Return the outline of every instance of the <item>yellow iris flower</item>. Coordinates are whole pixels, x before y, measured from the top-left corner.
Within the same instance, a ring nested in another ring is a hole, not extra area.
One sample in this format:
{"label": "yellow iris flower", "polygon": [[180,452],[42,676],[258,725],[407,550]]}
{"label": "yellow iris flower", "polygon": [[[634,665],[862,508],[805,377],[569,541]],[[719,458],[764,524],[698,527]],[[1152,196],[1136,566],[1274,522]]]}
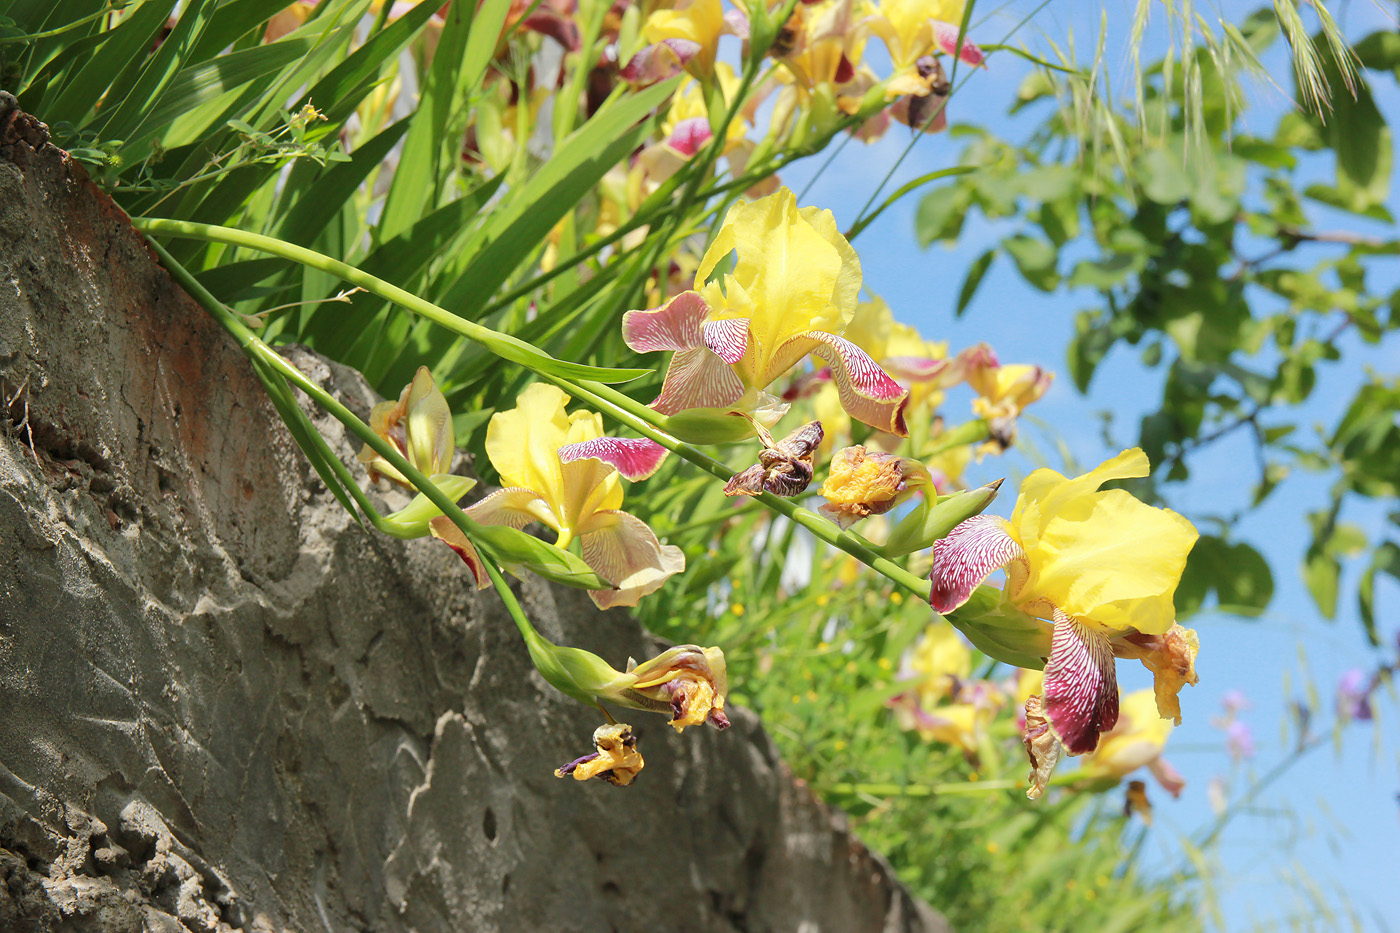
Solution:
{"label": "yellow iris flower", "polygon": [[[861,280],[859,258],[838,229],[830,211],[798,207],[793,193],[784,187],[775,194],[732,207],[697,269],[694,291],[686,292],[659,308],[626,313],[623,332],[628,345],[637,351],[675,350],[654,410],[671,417],[684,412],[696,423],[720,421],[743,412],[769,427],[787,409],[764,390],[809,354],[819,355],[831,368],[843,408],[854,417],[890,434],[906,435],[902,414],[908,393],[860,348],[842,336],[853,315]],[[706,281],[731,252],[737,256],[733,271]],[[753,434],[740,417],[740,437]]]}
{"label": "yellow iris flower", "polygon": [[953,627],[945,622],[932,624],[928,627],[913,652],[910,664],[912,671],[919,676],[918,691],[922,701],[931,705],[956,693],[957,685],[971,675],[972,651]]}
{"label": "yellow iris flower", "polygon": [[972,658],[970,650],[952,626],[946,623],[936,623],[928,628],[914,650],[909,667],[918,678],[913,689],[891,699],[890,705],[901,728],[918,730],[922,738],[955,746],[971,759],[975,759],[987,737],[987,730],[1005,701],[1002,691],[987,682],[969,680]]}
{"label": "yellow iris flower", "polygon": [[1143,658],[1158,676],[1161,715],[1175,716],[1174,695],[1183,683],[1194,683],[1195,634],[1176,625],[1173,596],[1198,533],[1189,521],[1174,512],[1146,505],[1124,490],[1100,490],[1107,481],[1148,475],[1149,465],[1144,451],[1132,448],[1084,475],[1069,479],[1050,469],[1035,470],[1023,483],[1011,520],[981,514],[964,522],[935,546],[931,601],[937,611],[948,613],[965,603],[982,580],[999,567],[1007,572],[1002,601],[1008,614],[1036,620],[1040,629],[1050,628],[1050,644],[1045,669],[1045,712],[1058,735],[1073,755],[1094,749],[1100,732],[1111,728],[1119,716],[1114,654]]}
{"label": "yellow iris flower", "polygon": [[657,10],[650,15],[643,27],[643,35],[649,43],[658,44],[670,39],[696,43],[699,49],[687,64],[687,70],[703,80],[713,75],[718,41],[726,29],[721,0],[692,0],[685,8]]}
{"label": "yellow iris flower", "polygon": [[1178,797],[1186,782],[1162,756],[1166,742],[1174,727],[1172,722],[1159,716],[1153,690],[1139,690],[1122,697],[1118,723],[1101,737],[1098,747],[1083,759],[1083,772],[1086,777],[1120,779],[1141,767],[1147,767],[1160,784],[1174,797]]}
{"label": "yellow iris flower", "polygon": [[[565,548],[578,537],[584,560],[596,574],[614,585],[614,589],[588,591],[598,607],[635,606],[641,597],[658,589],[666,579],[685,568],[684,556],[678,547],[661,544],[646,523],[619,509],[623,501],[616,448],[628,442],[603,437],[601,416],[587,411],[565,412],[569,397],[556,387],[536,382],[519,395],[516,409],[496,413],[489,422],[485,448],[505,487],[466,510],[478,522],[522,528],[535,520],[556,531],[558,547]],[[585,451],[575,459],[561,456],[561,447]],[[649,475],[649,470],[636,470],[629,478]]]}
{"label": "yellow iris flower", "polygon": [[[868,28],[886,43],[896,72],[903,72],[912,68],[917,59],[933,50],[937,44],[933,22],[957,23],[961,21],[964,6],[961,0],[880,0],[877,14],[868,21]],[[914,88],[898,89],[891,83],[891,90],[897,93],[918,93]]]}
{"label": "yellow iris flower", "polygon": [[[414,468],[429,476],[448,473],[454,454],[454,440],[450,409],[443,394],[437,387],[428,369],[420,366],[411,383],[403,389],[397,401],[382,401],[373,407],[370,414],[370,427],[377,435],[393,444]],[[411,489],[413,485],[396,469],[366,444],[357,456],[358,460],[366,465],[372,482],[380,476]]]}

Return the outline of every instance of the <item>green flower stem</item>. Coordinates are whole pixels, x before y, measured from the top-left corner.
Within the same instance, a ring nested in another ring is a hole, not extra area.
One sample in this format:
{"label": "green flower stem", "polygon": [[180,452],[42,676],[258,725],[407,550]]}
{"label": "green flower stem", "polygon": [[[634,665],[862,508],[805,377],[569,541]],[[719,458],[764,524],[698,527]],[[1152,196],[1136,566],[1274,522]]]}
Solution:
{"label": "green flower stem", "polygon": [[[482,542],[477,532],[480,527],[427,477],[411,465],[392,444],[382,438],[330,394],[309,379],[254,334],[157,243],[150,241],[174,278],[232,335],[251,360],[269,393],[288,393],[287,382],[294,384],[374,449],[403,475],[465,534],[481,554],[483,567],[524,640],[533,666],[551,686],[589,706],[595,703],[594,698],[566,688],[571,681],[567,666],[561,666],[561,655],[582,657],[585,653],[551,644],[532,626],[506,582],[489,547]],[[335,474],[342,479],[375,525],[393,535],[393,531],[382,527],[378,515],[343,464],[313,428],[314,443],[338,469]],[[272,376],[280,376],[287,381],[279,383]]]}
{"label": "green flower stem", "polygon": [[[327,256],[273,238],[225,227],[181,221],[144,218],[132,221],[142,232],[211,240],[278,255],[340,277],[498,352],[497,344],[507,339],[528,348],[524,343],[461,318],[398,287]],[[256,356],[293,382],[384,457],[457,524],[475,545],[477,539],[470,527],[474,523],[439,490],[351,412],[309,380],[252,333],[186,272],[181,285],[197,287],[204,297],[201,303],[232,332],[249,356]],[[588,400],[617,420],[726,482],[732,477],[732,470],[703,452],[660,431],[648,421],[656,415],[640,403],[600,383],[568,380],[539,370],[513,354],[505,358],[515,360],[575,396]],[[930,584],[875,552],[869,542],[806,509],[765,492],[756,499],[814,534],[820,539],[848,553],[927,602]]]}
{"label": "green flower stem", "polygon": [[[606,386],[584,381],[574,382],[546,375],[545,379],[603,411],[615,420],[652,440],[719,479],[727,482],[734,475],[731,469],[688,443],[677,440],[649,423],[646,416],[655,414],[634,400]],[[770,509],[783,515],[827,543],[847,553],[881,573],[898,585],[927,602],[931,584],[878,554],[870,543],[860,536],[840,529],[832,522],[786,499],[764,492],[754,498]]]}
{"label": "green flower stem", "polygon": [[[347,282],[403,307],[448,330],[478,342],[497,355],[535,371],[542,365],[557,363],[561,369],[578,371],[578,365],[557,360],[528,343],[461,317],[412,293],[348,264],[312,250],[268,236],[222,226],[159,218],[133,218],[132,224],[143,233],[204,240],[248,248],[284,258],[338,277]],[[646,370],[619,370],[617,375],[634,377],[646,374]]]}
{"label": "green flower stem", "polygon": [[[1011,779],[997,779],[984,781],[955,782],[935,784],[861,783],[834,783],[820,788],[823,792],[833,795],[864,795],[882,797],[931,797],[974,794],[1012,790],[1023,790],[1028,786],[1026,781]],[[1087,777],[1078,771],[1055,773],[1047,783],[1051,786],[1063,786],[1083,782]]]}
{"label": "green flower stem", "polygon": [[[603,384],[584,380],[573,381],[539,370],[521,350],[545,355],[526,343],[464,319],[405,290],[323,254],[272,238],[231,228],[175,220],[140,218],[132,222],[145,233],[209,240],[271,253],[340,277],[452,331],[484,344],[489,349],[526,367],[575,396],[587,400],[623,424],[726,482],[733,471],[698,449],[657,429],[649,420],[656,415],[640,403]],[[259,358],[293,382],[390,462],[438,507],[475,543],[471,520],[419,472],[409,466],[392,446],[258,339],[186,272],[181,285],[194,286],[204,297],[201,303],[232,333],[246,352]],[[820,539],[860,560],[926,602],[931,584],[876,553],[868,541],[789,501],[765,492],[756,498],[764,505],[810,531]]]}
{"label": "green flower stem", "polygon": [[533,664],[537,670],[541,668],[541,659],[548,657],[554,646],[539,633],[529,621],[513,592],[502,574],[493,561],[484,561],[484,565],[488,576],[520,633],[525,643]]}
{"label": "green flower stem", "polygon": [[918,458],[929,458],[949,450],[987,440],[989,436],[989,422],[984,419],[973,419],[936,437],[936,443],[917,454]]}

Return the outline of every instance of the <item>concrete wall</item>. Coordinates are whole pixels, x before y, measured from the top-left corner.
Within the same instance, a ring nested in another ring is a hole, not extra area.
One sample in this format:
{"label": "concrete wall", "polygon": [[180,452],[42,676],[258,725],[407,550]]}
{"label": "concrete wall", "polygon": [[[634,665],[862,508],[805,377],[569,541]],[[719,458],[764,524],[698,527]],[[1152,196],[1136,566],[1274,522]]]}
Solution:
{"label": "concrete wall", "polygon": [[[397,542],[361,529],[344,513],[300,457],[236,347],[167,277],[119,210],[46,137],[41,125],[0,95],[0,629],[0,930],[830,931],[941,931],[941,919],[894,882],[889,868],[787,774],[755,717],[734,709],[732,730],[695,729],[676,737],[660,716],[634,717],[649,766],[631,788],[556,780],[551,769],[586,751],[597,716],[543,685],[494,593],[474,594],[458,559],[434,541]],[[621,662],[655,653],[658,643],[621,610],[599,613],[580,592],[525,583],[520,596],[545,634]],[[297,351],[293,361],[364,414],[373,400],[358,375]],[[347,460],[353,451],[336,424],[317,422]]]}

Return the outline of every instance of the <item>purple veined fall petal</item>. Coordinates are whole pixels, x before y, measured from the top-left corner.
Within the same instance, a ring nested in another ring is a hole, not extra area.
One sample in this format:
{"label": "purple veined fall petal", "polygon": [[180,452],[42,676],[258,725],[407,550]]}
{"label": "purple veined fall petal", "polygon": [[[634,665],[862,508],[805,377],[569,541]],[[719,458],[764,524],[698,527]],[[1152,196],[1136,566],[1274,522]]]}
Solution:
{"label": "purple veined fall petal", "polygon": [[907,435],[903,412],[909,393],[856,344],[842,337],[819,331],[809,331],[790,338],[774,355],[770,368],[780,373],[790,368],[803,356],[812,352],[829,365],[844,410],[854,418],[879,430],[902,437]]}
{"label": "purple veined fall petal", "polygon": [[563,446],[558,451],[561,464],[588,458],[600,460],[615,467],[622,476],[630,481],[640,481],[653,475],[668,455],[667,449],[654,441],[643,438],[622,438],[606,436],[591,440]]}
{"label": "purple veined fall petal", "polygon": [[1056,733],[1072,756],[1089,752],[1097,746],[1100,733],[1111,729],[1118,720],[1119,702],[1114,655],[1109,639],[1103,634],[1056,609],[1051,656],[1045,667],[1044,691],[1046,713]]}
{"label": "purple veined fall petal", "polygon": [[617,510],[602,510],[593,514],[579,531],[583,559],[600,577],[614,584],[614,589],[588,591],[594,602],[601,610],[618,606],[636,606],[642,597],[657,590],[671,576],[684,570],[685,562],[683,552],[675,546],[661,544],[650,527],[634,516]]}
{"label": "purple veined fall petal", "polygon": [[966,380],[981,370],[989,368],[998,368],[1000,363],[993,348],[983,342],[962,350],[952,361],[947,376],[949,385]]}
{"label": "purple veined fall petal", "polygon": [[536,521],[548,524],[547,519],[553,517],[545,500],[533,490],[516,487],[508,487],[492,493],[465,510],[470,517],[483,524],[510,527],[518,530]]}
{"label": "purple veined fall petal", "polygon": [[936,20],[932,23],[934,37],[939,49],[946,54],[952,55],[956,53],[960,61],[974,67],[985,67],[985,57],[982,50],[964,36],[962,46],[958,48],[959,26],[951,23]]}
{"label": "purple veined fall petal", "polygon": [[703,50],[700,43],[687,39],[671,38],[644,48],[637,52],[620,71],[621,78],[629,83],[642,85],[658,83],[677,74]]}
{"label": "purple veined fall petal", "polygon": [[726,26],[730,33],[746,41],[750,38],[750,22],[746,11],[737,8],[728,10],[723,15]]}
{"label": "purple veined fall petal", "polygon": [[1186,784],[1185,778],[1166,760],[1159,756],[1148,764],[1148,770],[1162,787],[1174,798],[1179,798]]}
{"label": "purple veined fall petal", "polygon": [[576,771],[579,766],[592,761],[600,757],[600,753],[595,751],[575,759],[567,763],[560,768],[556,770],[556,776],[561,777],[571,776]]}
{"label": "purple veined fall petal", "polygon": [[661,393],[649,406],[663,415],[673,415],[689,409],[702,408],[726,409],[744,396],[745,388],[741,379],[731,366],[709,349],[703,348],[677,351],[673,356],[665,376]]}
{"label": "purple veined fall petal", "polygon": [[466,564],[473,577],[476,589],[484,589],[490,582],[484,566],[476,549],[452,520],[443,514],[429,521],[429,530],[431,535],[449,546]]}
{"label": "purple veined fall petal", "polygon": [[683,156],[689,157],[694,155],[714,137],[707,116],[698,116],[679,121],[666,140],[666,145]]}
{"label": "purple veined fall petal", "polygon": [[744,357],[749,341],[749,321],[745,319],[726,319],[715,321],[707,321],[701,325],[702,339],[708,348],[727,363],[736,364]]}
{"label": "purple veined fall petal", "polygon": [[923,382],[938,379],[950,366],[949,360],[909,356],[885,358],[880,364],[892,377],[913,382]]}
{"label": "purple veined fall petal", "polygon": [[623,334],[626,345],[637,352],[680,351],[702,348],[706,345],[701,326],[710,309],[700,295],[694,291],[685,291],[658,308],[627,311],[623,317]]}
{"label": "purple veined fall petal", "polygon": [[811,371],[806,371],[795,377],[787,389],[782,393],[781,398],[786,401],[793,401],[816,394],[826,383],[830,382],[832,377],[830,366],[823,366]]}
{"label": "purple veined fall petal", "polygon": [[963,521],[946,537],[934,543],[930,601],[933,608],[940,613],[950,612],[963,604],[986,577],[1012,560],[1026,561],[1022,546],[1008,533],[1006,521],[997,516],[979,515]]}
{"label": "purple veined fall petal", "polygon": [[578,26],[573,19],[547,7],[539,9],[523,19],[522,24],[527,29],[552,38],[568,51],[577,52],[580,47],[580,35]]}

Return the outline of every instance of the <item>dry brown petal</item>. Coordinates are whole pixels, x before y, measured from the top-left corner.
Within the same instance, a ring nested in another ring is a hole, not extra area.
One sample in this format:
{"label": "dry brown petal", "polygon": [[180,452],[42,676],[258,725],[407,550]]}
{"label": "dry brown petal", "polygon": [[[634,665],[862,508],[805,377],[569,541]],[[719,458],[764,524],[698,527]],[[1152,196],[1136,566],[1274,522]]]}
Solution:
{"label": "dry brown petal", "polygon": [[1049,721],[1044,712],[1043,699],[1038,695],[1033,695],[1027,701],[1025,707],[1025,725],[1023,731],[1023,742],[1032,768],[1027,778],[1031,785],[1026,792],[1029,799],[1037,799],[1042,795],[1062,754],[1062,746],[1050,727]]}

